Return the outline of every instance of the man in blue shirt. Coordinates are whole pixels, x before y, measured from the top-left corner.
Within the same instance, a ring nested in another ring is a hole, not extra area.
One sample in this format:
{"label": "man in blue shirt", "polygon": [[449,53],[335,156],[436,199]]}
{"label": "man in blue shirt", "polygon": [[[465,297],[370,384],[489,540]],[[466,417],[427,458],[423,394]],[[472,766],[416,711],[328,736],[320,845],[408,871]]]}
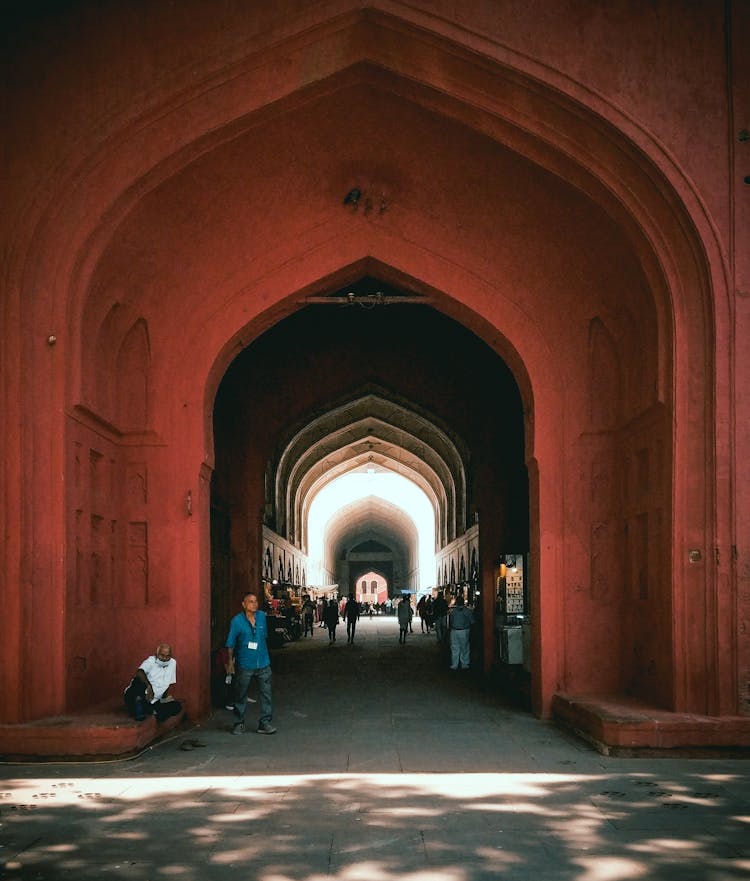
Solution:
{"label": "man in blue shirt", "polygon": [[235,676],[235,697],[234,712],[236,721],[232,729],[233,734],[245,733],[245,711],[248,693],[253,677],[258,679],[260,706],[260,715],[257,733],[272,734],[277,730],[272,724],[272,675],[267,644],[267,615],[258,609],[258,600],[255,594],[248,592],[244,597],[242,603],[243,610],[232,618],[226,644],[228,650],[227,673]]}

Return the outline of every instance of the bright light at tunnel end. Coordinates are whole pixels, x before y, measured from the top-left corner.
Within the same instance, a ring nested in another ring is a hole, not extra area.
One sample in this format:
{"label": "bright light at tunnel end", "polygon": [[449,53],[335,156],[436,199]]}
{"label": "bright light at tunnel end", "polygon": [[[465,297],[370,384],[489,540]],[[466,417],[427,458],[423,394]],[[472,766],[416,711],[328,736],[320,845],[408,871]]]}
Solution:
{"label": "bright light at tunnel end", "polygon": [[326,528],[332,517],[343,508],[373,497],[381,499],[402,510],[414,523],[418,537],[417,553],[419,574],[419,588],[424,589],[434,583],[435,559],[435,520],[434,511],[426,494],[412,482],[401,475],[385,470],[374,472],[351,472],[336,479],[322,489],[311,503],[308,516],[308,550],[311,583],[319,583],[324,564]]}

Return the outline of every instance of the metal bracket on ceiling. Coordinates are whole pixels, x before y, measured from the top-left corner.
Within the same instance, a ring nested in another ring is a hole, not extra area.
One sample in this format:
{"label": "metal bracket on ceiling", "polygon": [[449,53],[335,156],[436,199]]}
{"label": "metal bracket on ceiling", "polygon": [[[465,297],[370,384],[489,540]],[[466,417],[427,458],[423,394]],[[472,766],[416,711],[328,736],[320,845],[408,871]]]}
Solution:
{"label": "metal bracket on ceiling", "polygon": [[339,295],[307,296],[302,302],[307,304],[349,306],[359,306],[365,309],[370,309],[382,305],[407,304],[429,304],[430,298],[419,295],[386,295],[379,291],[368,294],[357,294],[350,291],[345,294]]}

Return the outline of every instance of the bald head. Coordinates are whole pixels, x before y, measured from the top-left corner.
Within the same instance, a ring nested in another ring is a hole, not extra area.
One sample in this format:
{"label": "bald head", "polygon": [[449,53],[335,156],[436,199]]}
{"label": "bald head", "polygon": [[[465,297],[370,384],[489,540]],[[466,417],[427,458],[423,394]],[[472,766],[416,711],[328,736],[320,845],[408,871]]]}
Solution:
{"label": "bald head", "polygon": [[156,658],[162,661],[167,661],[171,659],[172,653],[171,645],[167,643],[162,643],[157,646],[155,654]]}

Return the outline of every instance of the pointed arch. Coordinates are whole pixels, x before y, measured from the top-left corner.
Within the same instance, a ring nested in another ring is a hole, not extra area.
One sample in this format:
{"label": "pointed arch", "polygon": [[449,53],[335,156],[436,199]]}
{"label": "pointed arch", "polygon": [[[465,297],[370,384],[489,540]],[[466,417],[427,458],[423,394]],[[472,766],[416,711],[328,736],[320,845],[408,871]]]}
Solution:
{"label": "pointed arch", "polygon": [[465,530],[468,503],[465,456],[456,441],[445,430],[416,407],[394,397],[387,397],[384,390],[369,390],[314,417],[288,440],[267,467],[267,473],[276,479],[267,481],[267,487],[273,486],[274,495],[266,500],[266,508],[280,533],[306,547],[306,514],[313,498],[321,488],[342,474],[372,463],[406,476],[424,490],[431,499],[439,527],[437,543],[440,547]]}
{"label": "pointed arch", "polygon": [[134,323],[126,334],[117,354],[115,370],[117,389],[116,394],[118,423],[123,432],[142,432],[147,429],[149,422],[150,346],[146,321],[141,318]]}

